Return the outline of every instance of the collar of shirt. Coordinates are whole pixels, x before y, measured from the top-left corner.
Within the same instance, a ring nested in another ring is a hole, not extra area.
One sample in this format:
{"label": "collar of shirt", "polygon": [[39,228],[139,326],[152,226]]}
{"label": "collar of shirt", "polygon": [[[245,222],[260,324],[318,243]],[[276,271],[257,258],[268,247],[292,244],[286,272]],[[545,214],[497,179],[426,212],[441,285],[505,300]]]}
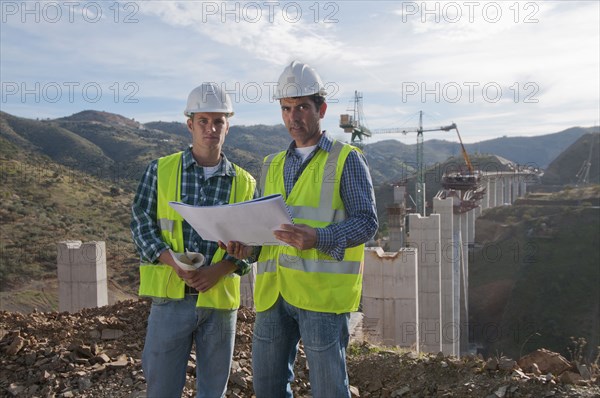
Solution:
{"label": "collar of shirt", "polygon": [[[319,148],[324,150],[330,152],[331,148],[333,144],[333,140],[329,137],[325,130],[323,132],[318,143],[317,142],[317,147],[315,151],[307,158],[307,160],[311,159],[313,155]],[[286,157],[293,156],[301,157],[295,152],[296,144],[293,140],[288,147],[286,153]]]}
{"label": "collar of shirt", "polygon": [[[230,176],[234,177],[236,174],[233,165],[222,152],[221,155],[222,159],[219,169],[213,174],[216,176]],[[184,170],[188,170],[195,165],[197,165],[196,161],[193,156],[192,151],[192,147],[190,146],[183,152],[183,166]]]}

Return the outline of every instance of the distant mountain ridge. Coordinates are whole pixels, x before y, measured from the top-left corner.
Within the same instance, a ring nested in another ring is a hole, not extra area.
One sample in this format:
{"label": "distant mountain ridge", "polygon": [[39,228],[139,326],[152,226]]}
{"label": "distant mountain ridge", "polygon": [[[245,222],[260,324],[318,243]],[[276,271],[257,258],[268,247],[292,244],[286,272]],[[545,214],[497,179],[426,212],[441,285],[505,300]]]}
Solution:
{"label": "distant mountain ridge", "polygon": [[[143,124],[120,115],[99,111],[87,110],[65,117],[48,120],[23,119],[0,111],[0,138],[18,147],[44,155],[58,163],[100,175],[118,175],[122,182],[133,186],[150,160],[185,148],[191,142],[185,123],[156,121]],[[585,128],[575,127],[560,132],[533,137],[503,137],[465,145],[473,163],[482,167],[491,154],[498,155],[520,165],[533,165],[543,168],[550,164],[559,154],[586,133],[599,131],[599,127]],[[257,175],[264,155],[286,149],[291,141],[284,125],[268,126],[264,125],[240,126],[232,125],[223,150],[230,159]],[[370,166],[375,185],[405,180],[414,174],[416,163],[416,146],[404,144],[394,139],[364,145],[363,150]],[[441,140],[430,140],[424,142],[424,157],[426,166],[431,167],[445,162],[450,158],[462,159],[460,145],[456,142]]]}

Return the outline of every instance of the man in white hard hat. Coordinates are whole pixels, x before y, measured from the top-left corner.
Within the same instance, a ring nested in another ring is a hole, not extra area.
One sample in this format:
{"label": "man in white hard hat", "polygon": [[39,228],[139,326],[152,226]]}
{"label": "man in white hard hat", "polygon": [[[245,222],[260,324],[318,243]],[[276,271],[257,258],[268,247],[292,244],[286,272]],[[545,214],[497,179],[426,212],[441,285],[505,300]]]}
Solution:
{"label": "man in white hard hat", "polygon": [[184,114],[188,117],[187,126],[192,138],[192,145],[183,151],[152,161],[142,177],[132,207],[131,229],[134,242],[141,257],[139,295],[153,298],[142,357],[142,365],[147,384],[147,397],[180,397],[183,391],[192,344],[195,343],[197,397],[221,397],[225,395],[233,352],[237,314],[240,301],[239,277],[249,271],[249,263],[232,258],[214,242],[204,240],[167,204],[170,200],[197,206],[212,206],[252,199],[255,195],[256,182],[248,172],[229,161],[221,151],[229,126],[229,119],[233,114],[232,104],[228,95],[215,83],[204,83],[190,92]]}
{"label": "man in white hard hat", "polygon": [[[293,215],[294,225],[282,225],[274,236],[289,245],[261,247],[258,258],[254,300],[257,312],[254,330],[252,355],[253,371],[253,384],[257,398],[292,397],[290,383],[294,380],[293,365],[301,338],[308,362],[312,396],[317,397],[350,397],[345,354],[349,339],[349,313],[357,310],[361,298],[364,243],[373,237],[378,227],[373,187],[366,160],[357,148],[334,140],[321,130],[320,121],[325,115],[327,107],[324,86],[316,71],[306,64],[294,61],[281,73],[274,98],[279,101],[283,120],[293,141],[285,151],[267,156],[263,165],[260,187],[262,195],[281,193]],[[238,242],[227,242],[228,253],[240,258],[257,255],[258,250],[243,245]]]}

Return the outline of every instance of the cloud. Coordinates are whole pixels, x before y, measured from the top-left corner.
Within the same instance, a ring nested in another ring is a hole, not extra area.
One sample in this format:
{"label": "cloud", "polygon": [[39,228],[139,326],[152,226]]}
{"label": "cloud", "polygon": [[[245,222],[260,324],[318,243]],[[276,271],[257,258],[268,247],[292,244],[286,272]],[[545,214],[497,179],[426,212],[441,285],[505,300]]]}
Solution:
{"label": "cloud", "polygon": [[[237,124],[280,123],[280,118],[269,94],[284,66],[296,58],[313,65],[331,88],[330,107],[324,125],[330,131],[341,131],[337,125],[339,114],[345,112],[355,90],[363,91],[365,116],[371,128],[395,127],[421,110],[438,117],[437,124],[456,119],[473,124],[469,130],[487,134],[546,129],[569,122],[581,124],[580,118],[598,119],[600,39],[599,2],[456,2],[452,1],[412,2],[369,1],[333,2],[209,2],[141,1],[103,3],[94,1],[73,6],[71,16],[64,5],[61,20],[51,21],[52,4],[62,5],[67,3],[31,3],[47,8],[47,15],[26,15],[26,22],[19,13],[3,13],[0,62],[3,83],[16,83],[36,88],[31,84],[78,82],[79,98],[85,82],[101,84],[106,98],[98,103],[37,101],[17,95],[2,103],[2,110],[36,114],[39,109],[61,116],[74,109],[99,107],[139,119],[151,120],[153,114],[178,120],[189,90],[203,81],[222,82],[234,95]],[[137,104],[123,103],[125,83],[135,83]],[[119,87],[119,101],[115,101],[110,87]],[[497,6],[503,11],[500,19],[493,14]],[[477,126],[490,117],[493,123]],[[22,2],[10,2],[19,8]]]}

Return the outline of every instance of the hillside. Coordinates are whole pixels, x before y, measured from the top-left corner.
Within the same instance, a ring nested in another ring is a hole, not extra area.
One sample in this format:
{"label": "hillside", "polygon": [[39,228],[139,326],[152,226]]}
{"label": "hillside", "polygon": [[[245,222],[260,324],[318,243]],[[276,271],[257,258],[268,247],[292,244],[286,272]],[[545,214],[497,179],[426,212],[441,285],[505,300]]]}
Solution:
{"label": "hillside", "polygon": [[[471,254],[469,275],[470,287],[469,291],[470,313],[474,342],[487,353],[500,352],[513,356],[541,346],[564,354],[568,352],[571,337],[585,339],[588,344],[582,354],[589,359],[595,358],[600,341],[600,251],[598,244],[600,237],[600,184],[586,188],[569,189],[558,193],[530,195],[526,198],[517,200],[512,206],[504,206],[486,210],[476,221],[475,247]],[[496,326],[493,330],[485,326]]]}
{"label": "hillside", "polygon": [[[545,171],[541,181],[545,184],[552,185],[583,184],[586,178],[588,183],[600,184],[600,133],[589,133],[582,136],[553,160]],[[586,173],[586,167],[589,162],[589,166]]]}
{"label": "hillside", "polygon": [[122,297],[120,292],[127,289],[118,285],[131,286],[137,279],[137,262],[129,231],[130,207],[133,195],[104,179],[56,163],[47,157],[21,149],[0,136],[0,194],[2,201],[0,214],[0,308],[30,311],[33,304],[48,309],[57,309],[56,258],[57,254],[56,243],[65,240],[106,240],[108,270],[115,297]]}

